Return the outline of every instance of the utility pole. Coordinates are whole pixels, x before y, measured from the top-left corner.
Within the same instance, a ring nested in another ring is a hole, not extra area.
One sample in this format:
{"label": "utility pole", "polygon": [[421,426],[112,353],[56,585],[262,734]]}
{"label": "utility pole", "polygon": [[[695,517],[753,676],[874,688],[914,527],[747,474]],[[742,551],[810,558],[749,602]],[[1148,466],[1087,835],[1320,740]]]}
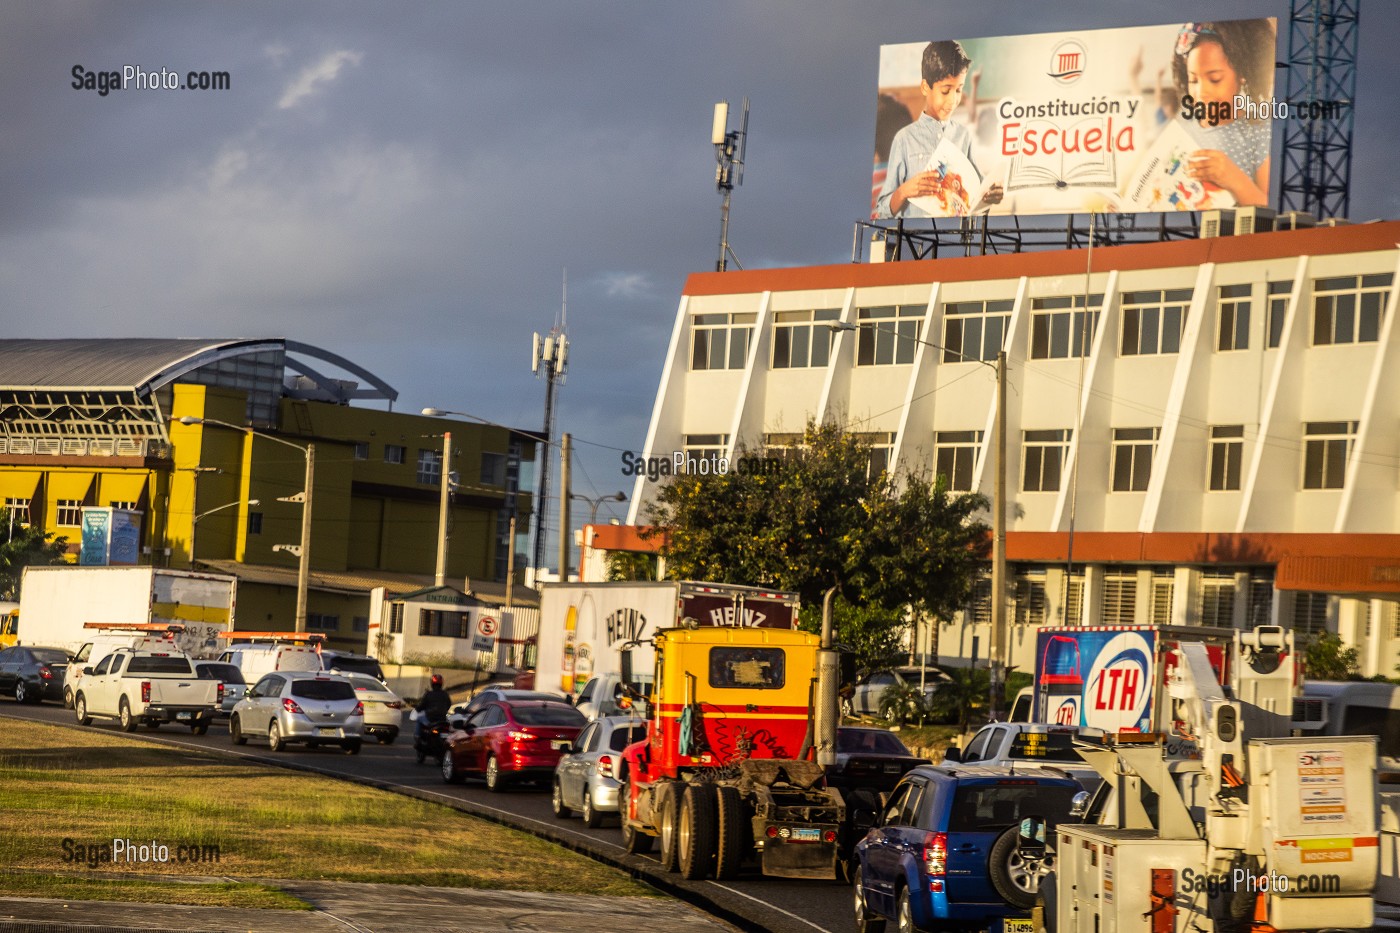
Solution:
{"label": "utility pole", "polygon": [[559,562],[560,583],[567,582],[569,565],[570,529],[570,481],[571,435],[567,432],[562,435],[561,450]]}
{"label": "utility pole", "polygon": [[315,448],[314,444],[307,444],[305,448],[305,479],[298,575],[295,629],[297,633],[307,632],[307,604],[309,580],[312,504],[314,474]]}
{"label": "utility pole", "polygon": [[442,587],[446,585],[446,569],[448,549],[448,529],[451,484],[450,469],[452,450],[452,436],[450,432],[444,432],[442,458],[440,473],[441,487],[435,577],[435,587]]}
{"label": "utility pole", "polygon": [[990,714],[993,721],[999,719],[1002,702],[1002,687],[1007,636],[1006,615],[1006,508],[1007,452],[1006,367],[1006,355],[1003,349],[998,353],[996,366],[997,388],[997,471],[995,479],[994,512],[994,555],[992,589],[992,633],[990,657]]}

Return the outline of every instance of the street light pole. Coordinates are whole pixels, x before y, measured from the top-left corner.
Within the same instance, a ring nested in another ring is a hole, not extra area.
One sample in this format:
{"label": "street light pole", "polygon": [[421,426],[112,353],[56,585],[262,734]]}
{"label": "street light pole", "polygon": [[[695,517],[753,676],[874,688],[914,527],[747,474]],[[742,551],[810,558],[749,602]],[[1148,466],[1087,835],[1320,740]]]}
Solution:
{"label": "street light pole", "polygon": [[[195,547],[198,523],[204,518],[211,514],[244,504],[239,500],[222,505],[193,516],[190,539],[189,554],[189,567],[193,569],[195,562]],[[260,505],[260,499],[249,499],[245,505],[251,506]]]}
{"label": "street light pole", "polygon": [[[1006,352],[999,349],[995,365],[979,358],[969,356],[924,339],[901,333],[895,329],[883,328],[873,322],[866,325],[959,357],[959,361],[975,362],[992,370],[997,379],[996,427],[996,473],[994,485],[993,516],[992,634],[989,655],[989,710],[991,721],[997,721],[1002,705],[1001,686],[1004,679],[1004,659],[1007,641],[1006,596],[1007,563],[1006,558],[1007,450]],[[833,332],[858,331],[859,327],[849,322],[835,321],[827,325]]]}
{"label": "street light pole", "polygon": [[[571,494],[572,498],[589,503],[590,507],[590,517],[589,526],[595,525],[598,509],[601,503],[606,501],[625,502],[627,498],[624,492],[619,492],[605,496],[591,497],[581,494]],[[582,581],[585,549],[591,550],[591,539],[585,539],[580,549],[580,558],[579,571],[580,581]]]}
{"label": "street light pole", "polygon": [[451,482],[450,477],[450,469],[452,446],[452,436],[450,432],[444,432],[441,471],[441,480],[439,521],[435,576],[435,587],[442,587],[446,585],[446,569],[448,545],[447,536],[447,528],[449,516]]}
{"label": "street light pole", "polygon": [[307,631],[307,597],[309,586],[309,556],[310,550],[315,447],[312,443],[302,445],[252,428],[215,419],[192,416],[184,416],[178,419],[184,425],[210,425],[244,432],[249,435],[256,436],[296,449],[304,455],[306,463],[304,489],[302,493],[279,501],[299,501],[303,507],[301,531],[301,541],[299,545],[274,545],[274,550],[284,550],[294,553],[299,559],[297,585],[295,631],[299,633]]}

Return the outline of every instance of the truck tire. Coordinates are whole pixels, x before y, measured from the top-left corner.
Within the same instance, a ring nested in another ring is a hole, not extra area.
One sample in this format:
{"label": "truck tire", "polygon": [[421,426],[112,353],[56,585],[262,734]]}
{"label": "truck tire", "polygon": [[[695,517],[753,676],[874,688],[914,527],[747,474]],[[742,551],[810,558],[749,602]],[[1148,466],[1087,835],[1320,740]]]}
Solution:
{"label": "truck tire", "polygon": [[873,911],[866,905],[864,879],[858,865],[853,874],[854,910],[855,926],[858,933],[884,933],[886,926],[886,919]]}
{"label": "truck tire", "polygon": [[988,863],[988,874],[993,887],[999,897],[1012,906],[1022,910],[1029,910],[1035,906],[1037,897],[1046,874],[1054,868],[1054,856],[1048,847],[1040,857],[1023,852],[1019,846],[1019,825],[1005,829],[992,845]]}
{"label": "truck tire", "polygon": [[86,697],[80,693],[74,698],[74,707],[76,719],[79,725],[88,726],[93,722],[92,717],[88,715],[87,710]]}
{"label": "truck tire", "polygon": [[653,812],[653,817],[658,823],[660,841],[659,861],[662,871],[675,872],[679,869],[678,830],[678,794],[665,787],[656,789],[657,802]]}
{"label": "truck tire", "polygon": [[123,696],[119,703],[118,717],[121,730],[128,733],[135,732],[140,723],[138,719],[132,715],[128,700]]}
{"label": "truck tire", "polygon": [[208,733],[210,723],[206,720],[191,725],[192,734],[196,736],[202,736]]}
{"label": "truck tire", "polygon": [[737,876],[746,847],[746,836],[748,829],[744,816],[744,808],[738,789],[730,785],[718,785],[716,789],[717,831],[715,874],[716,880],[727,880]]}
{"label": "truck tire", "polygon": [[678,859],[681,876],[688,880],[703,880],[713,872],[716,858],[718,821],[715,786],[707,783],[691,783],[682,795],[678,824]]}
{"label": "truck tire", "polygon": [[630,825],[624,818],[621,828],[624,850],[630,855],[643,855],[651,852],[655,841],[654,837]]}

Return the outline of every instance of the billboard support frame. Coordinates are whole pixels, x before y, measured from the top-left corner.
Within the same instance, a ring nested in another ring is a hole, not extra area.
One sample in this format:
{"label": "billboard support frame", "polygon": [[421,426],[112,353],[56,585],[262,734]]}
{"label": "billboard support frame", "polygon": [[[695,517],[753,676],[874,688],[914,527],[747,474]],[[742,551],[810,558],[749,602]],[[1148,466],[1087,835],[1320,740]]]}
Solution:
{"label": "billboard support frame", "polygon": [[[1090,225],[1077,223],[1076,219],[1089,215],[1066,215],[1063,225],[1026,227],[1017,216],[973,219],[970,226],[959,218],[957,226],[940,227],[937,220],[929,221],[929,227],[908,227],[903,219],[892,222],[857,220],[854,227],[852,263],[864,262],[864,244],[882,232],[887,242],[893,239],[894,247],[887,257],[890,261],[938,259],[945,255],[967,256],[1026,252],[1039,249],[1073,249],[1087,246],[1090,238]],[[1150,226],[1138,223],[1139,215],[1117,214],[1118,222],[1114,228],[1105,221],[1096,222],[1092,240],[1096,247],[1197,238],[1199,213],[1189,211],[1190,225],[1168,224],[1168,217],[1184,216],[1179,214],[1156,214],[1157,222]]]}

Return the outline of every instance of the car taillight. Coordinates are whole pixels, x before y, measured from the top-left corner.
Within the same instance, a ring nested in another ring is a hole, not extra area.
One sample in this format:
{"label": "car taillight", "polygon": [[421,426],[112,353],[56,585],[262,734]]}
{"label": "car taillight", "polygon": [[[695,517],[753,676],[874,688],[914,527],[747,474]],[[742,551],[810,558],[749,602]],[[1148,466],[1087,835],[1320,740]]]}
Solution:
{"label": "car taillight", "polygon": [[296,702],[289,698],[284,698],[283,703],[283,709],[288,712],[296,714],[303,714],[302,710]]}
{"label": "car taillight", "polygon": [[928,874],[940,876],[946,874],[947,846],[947,836],[945,832],[927,834],[923,848],[923,859]]}
{"label": "car taillight", "polygon": [[765,835],[769,838],[777,838],[779,834],[778,826],[770,825],[765,829]]}
{"label": "car taillight", "polygon": [[364,713],[364,705],[362,701],[357,701],[357,704],[351,715],[354,716],[363,717]]}
{"label": "car taillight", "polygon": [[392,701],[384,703],[386,707],[392,709],[402,709],[403,705],[401,701]]}
{"label": "car taillight", "polygon": [[221,681],[217,686],[217,701],[222,704],[225,694],[225,685]]}
{"label": "car taillight", "polygon": [[526,731],[511,730],[508,734],[509,739],[516,742],[530,741],[534,740],[538,737],[534,734]]}
{"label": "car taillight", "polygon": [[823,841],[829,844],[836,842],[837,834],[835,830],[827,829],[823,834]]}
{"label": "car taillight", "polygon": [[151,698],[151,683],[147,681],[143,681],[141,684],[141,698],[143,703],[149,703]]}
{"label": "car taillight", "polygon": [[53,678],[53,674],[49,667],[44,666],[39,669],[39,675],[42,680],[50,680]]}
{"label": "car taillight", "polygon": [[613,777],[613,762],[611,757],[607,755],[603,755],[598,759],[597,770],[600,776],[609,778]]}

